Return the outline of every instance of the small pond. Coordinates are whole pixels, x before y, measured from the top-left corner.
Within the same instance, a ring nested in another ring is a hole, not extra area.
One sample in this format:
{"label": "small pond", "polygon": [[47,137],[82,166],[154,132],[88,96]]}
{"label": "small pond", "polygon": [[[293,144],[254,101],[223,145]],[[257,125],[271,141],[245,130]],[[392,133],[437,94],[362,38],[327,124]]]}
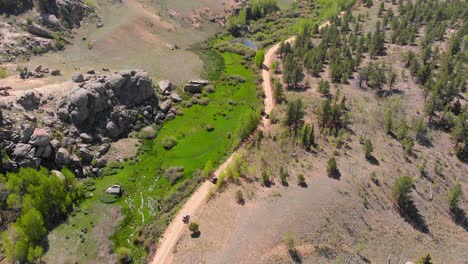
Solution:
{"label": "small pond", "polygon": [[240,38],[233,40],[233,43],[239,43],[244,45],[252,49],[257,50],[257,44],[255,42],[248,38]]}

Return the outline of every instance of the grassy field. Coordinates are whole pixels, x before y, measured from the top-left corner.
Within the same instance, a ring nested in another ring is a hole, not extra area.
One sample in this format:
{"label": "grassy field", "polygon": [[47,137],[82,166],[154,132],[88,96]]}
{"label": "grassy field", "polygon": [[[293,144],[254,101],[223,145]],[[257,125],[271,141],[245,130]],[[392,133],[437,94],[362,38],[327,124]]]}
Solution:
{"label": "grassy field", "polygon": [[[258,113],[260,104],[257,98],[253,72],[241,65],[242,57],[231,53],[223,53],[225,67],[224,76],[241,75],[247,80],[243,83],[238,83],[234,85],[220,81],[216,84],[216,92],[205,95],[210,101],[207,106],[195,105],[189,108],[180,107],[184,114],[166,123],[161,129],[156,139],[145,144],[145,152],[136,159],[139,161],[129,161],[123,164],[123,168],[114,175],[95,180],[95,190],[92,198],[85,201],[81,206],[81,211],[75,216],[71,216],[67,223],[60,226],[49,234],[50,251],[45,255],[45,260],[53,262],[59,258],[62,263],[78,259],[80,263],[90,263],[100,259],[101,250],[99,238],[91,232],[82,235],[88,238],[82,243],[77,242],[80,229],[87,228],[91,230],[103,221],[110,225],[115,225],[119,219],[109,219],[109,210],[120,205],[122,209],[124,220],[113,237],[116,247],[123,246],[132,249],[136,258],[141,257],[145,254],[140,247],[133,244],[133,238],[138,228],[154,220],[158,215],[158,201],[177,191],[178,187],[195,172],[203,167],[207,161],[212,161],[215,166],[225,160],[240,141],[235,135],[247,116]],[[98,199],[104,190],[114,184],[119,184],[125,189],[125,195],[112,205],[105,205]],[[184,166],[184,177],[173,186],[164,175],[164,170],[173,166]],[[172,135],[177,138],[177,145],[169,150],[164,149],[161,143],[163,139]],[[207,132],[206,125],[214,127],[213,131]],[[63,254],[69,249],[74,254]],[[59,253],[55,248],[64,248]],[[109,232],[107,236],[113,235]]]}

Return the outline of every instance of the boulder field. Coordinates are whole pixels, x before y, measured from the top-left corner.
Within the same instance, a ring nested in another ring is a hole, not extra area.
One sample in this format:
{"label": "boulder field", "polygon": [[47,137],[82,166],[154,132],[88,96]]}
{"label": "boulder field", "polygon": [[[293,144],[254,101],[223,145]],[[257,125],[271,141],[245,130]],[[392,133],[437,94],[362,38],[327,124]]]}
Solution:
{"label": "boulder field", "polygon": [[47,96],[37,92],[31,91],[17,98],[15,103],[0,105],[0,171],[14,171],[21,167],[32,167],[37,168],[42,165],[52,169],[67,167],[74,171],[77,176],[100,176],[102,167],[106,165],[106,161],[101,158],[109,150],[111,142],[127,136],[131,131],[149,130],[152,125],[161,124],[167,119],[175,115],[175,111],[172,107],[173,101],[170,96],[158,96],[150,78],[146,72],[141,70],[127,70],[106,75],[77,73],[72,79],[75,85],[69,92]]}

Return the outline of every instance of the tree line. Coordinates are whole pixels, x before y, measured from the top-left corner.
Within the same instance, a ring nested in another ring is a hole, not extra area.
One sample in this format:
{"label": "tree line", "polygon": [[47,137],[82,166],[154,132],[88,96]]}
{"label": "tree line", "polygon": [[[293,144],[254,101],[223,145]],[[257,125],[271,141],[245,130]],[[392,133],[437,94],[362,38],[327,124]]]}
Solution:
{"label": "tree line", "polygon": [[1,210],[6,211],[9,213],[13,221],[2,235],[2,244],[8,258],[11,262],[30,263],[35,261],[41,257],[43,253],[44,237],[47,232],[66,218],[68,213],[73,209],[74,204],[84,197],[83,192],[76,182],[73,173],[67,169],[63,169],[60,173],[49,173],[48,169],[42,168],[39,171],[31,168],[22,168],[16,173],[8,173],[0,178],[0,186],[2,193],[7,194],[2,196]]}

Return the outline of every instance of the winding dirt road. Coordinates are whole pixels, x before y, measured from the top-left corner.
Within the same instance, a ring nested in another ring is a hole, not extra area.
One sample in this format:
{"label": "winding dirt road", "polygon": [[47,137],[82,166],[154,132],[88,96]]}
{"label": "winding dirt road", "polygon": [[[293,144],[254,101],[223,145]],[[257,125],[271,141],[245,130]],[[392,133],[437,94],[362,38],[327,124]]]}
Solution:
{"label": "winding dirt road", "polygon": [[[179,239],[187,227],[182,221],[183,215],[194,215],[203,204],[204,204],[213,185],[210,181],[205,181],[194,194],[190,197],[170,224],[159,241],[155,254],[151,262],[153,264],[167,264],[172,263],[174,255],[173,256],[173,251]],[[275,105],[273,97],[273,93],[271,81],[271,72],[264,67],[262,74],[264,80],[263,85],[265,96],[264,102],[265,106],[265,113],[269,114]],[[279,43],[269,49],[265,56],[264,65],[270,65],[280,45]],[[214,173],[217,177],[231,162],[233,157],[239,150],[244,149],[244,144],[242,144],[237,151],[232,154]],[[264,117],[256,129],[267,130],[270,126],[270,120]],[[286,41],[290,42],[293,41],[296,37],[292,37]]]}
{"label": "winding dirt road", "polygon": [[[150,263],[153,264],[169,264],[173,262],[174,255],[173,250],[182,234],[187,230],[187,226],[182,221],[183,215],[194,215],[204,204],[213,185],[210,181],[205,181],[194,194],[190,197],[170,224],[159,241],[156,251]],[[264,102],[265,108],[265,112],[268,116],[276,105],[273,97],[273,89],[271,79],[271,72],[268,68],[271,64],[276,53],[280,46],[279,42],[266,52],[264,62],[264,69],[262,70],[263,86],[265,97]],[[232,157],[242,149],[244,149],[244,144],[242,144],[237,151],[232,154],[214,173],[216,177],[231,163]],[[268,130],[270,126],[270,120],[264,116],[257,128],[264,131]],[[290,43],[297,39],[295,35],[285,41]],[[322,28],[329,25],[330,21],[327,21],[318,28]],[[338,16],[342,16],[346,12],[341,12]]]}

